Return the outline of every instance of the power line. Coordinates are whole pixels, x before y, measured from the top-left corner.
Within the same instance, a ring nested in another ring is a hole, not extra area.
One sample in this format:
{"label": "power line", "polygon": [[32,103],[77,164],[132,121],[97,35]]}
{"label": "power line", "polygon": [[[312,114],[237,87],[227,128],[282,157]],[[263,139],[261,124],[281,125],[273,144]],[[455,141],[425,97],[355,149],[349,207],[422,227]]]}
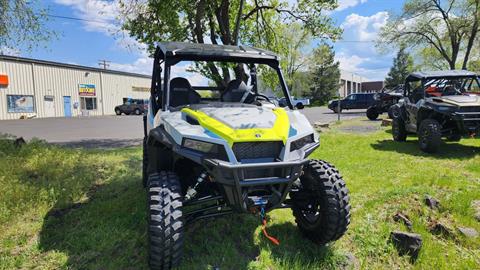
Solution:
{"label": "power line", "polygon": [[79,18],[77,17],[65,16],[61,15],[49,14],[45,14],[45,16],[55,18],[71,20],[82,21],[89,22],[104,23],[108,23],[105,21],[95,20]]}
{"label": "power line", "polygon": [[[104,24],[109,22],[104,21],[88,19],[86,19],[75,17],[59,15],[51,14],[46,14],[46,16],[54,18],[70,20],[82,21],[87,22],[103,23]],[[375,43],[375,41],[373,40],[338,40],[333,43]]]}

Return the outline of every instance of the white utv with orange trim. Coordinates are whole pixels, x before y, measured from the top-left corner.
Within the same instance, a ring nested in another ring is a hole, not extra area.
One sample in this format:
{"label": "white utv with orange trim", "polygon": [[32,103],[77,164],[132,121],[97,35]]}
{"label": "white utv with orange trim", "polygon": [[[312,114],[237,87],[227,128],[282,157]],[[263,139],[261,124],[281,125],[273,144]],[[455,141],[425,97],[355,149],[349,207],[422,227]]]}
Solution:
{"label": "white utv with orange trim", "polygon": [[[319,145],[319,138],[306,118],[292,106],[290,96],[279,65],[278,56],[265,50],[242,46],[228,46],[169,42],[159,44],[155,52],[152,83],[148,114],[144,118],[144,130],[143,183],[148,192],[148,206],[149,264],[152,269],[169,269],[179,264],[182,256],[184,226],[199,219],[237,213],[259,214],[266,223],[265,213],[278,208],[291,208],[299,229],[311,240],[322,245],[338,239],[346,232],[350,219],[349,195],[344,181],[336,168],[325,161],[306,159]],[[249,79],[234,79],[222,86],[192,86],[188,78],[171,76],[173,72],[190,61],[199,65],[240,66]],[[260,93],[257,81],[257,68],[260,64],[263,70],[270,69],[277,73],[280,89],[288,103],[286,108],[278,108],[264,95]],[[275,241],[264,231],[266,236]]]}

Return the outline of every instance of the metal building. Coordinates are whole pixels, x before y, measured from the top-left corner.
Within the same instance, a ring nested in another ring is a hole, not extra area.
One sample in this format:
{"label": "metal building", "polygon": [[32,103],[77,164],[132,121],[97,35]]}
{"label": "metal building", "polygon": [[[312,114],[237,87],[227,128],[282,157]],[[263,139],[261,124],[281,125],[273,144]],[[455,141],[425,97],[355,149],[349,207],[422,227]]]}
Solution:
{"label": "metal building", "polygon": [[150,76],[124,72],[39,60],[0,55],[0,120],[13,119],[18,119],[22,117],[64,117],[110,115],[115,114],[114,107],[121,104],[127,99],[148,99],[151,80]]}
{"label": "metal building", "polygon": [[339,91],[340,97],[345,97],[349,95],[354,93],[358,93],[362,92],[361,87],[363,82],[368,81],[368,79],[361,76],[355,73],[343,70],[340,70],[341,75],[340,78]]}

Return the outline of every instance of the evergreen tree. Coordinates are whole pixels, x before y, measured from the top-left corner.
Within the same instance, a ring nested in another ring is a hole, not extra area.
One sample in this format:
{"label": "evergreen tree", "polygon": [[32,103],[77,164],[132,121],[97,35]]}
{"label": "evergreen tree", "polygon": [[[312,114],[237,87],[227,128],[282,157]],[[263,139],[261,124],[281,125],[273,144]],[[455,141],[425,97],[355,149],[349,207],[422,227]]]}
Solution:
{"label": "evergreen tree", "polygon": [[390,70],[385,80],[386,87],[394,87],[400,84],[403,84],[405,79],[408,75],[408,74],[412,72],[413,68],[413,60],[411,56],[406,52],[404,48],[401,48],[397,54],[393,61],[393,65]]}
{"label": "evergreen tree", "polygon": [[312,85],[310,89],[310,94],[313,100],[313,103],[319,105],[323,105],[336,96],[339,89],[340,71],[339,66],[339,62],[334,60],[335,54],[331,46],[326,45],[322,45],[313,50],[312,59],[312,63],[310,70],[312,81]]}

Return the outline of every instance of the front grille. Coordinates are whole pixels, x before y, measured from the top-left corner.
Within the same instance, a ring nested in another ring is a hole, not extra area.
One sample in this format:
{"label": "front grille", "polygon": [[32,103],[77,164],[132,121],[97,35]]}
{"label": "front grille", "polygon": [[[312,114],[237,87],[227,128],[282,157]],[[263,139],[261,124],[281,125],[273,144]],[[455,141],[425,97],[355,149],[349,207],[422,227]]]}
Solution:
{"label": "front grille", "polygon": [[461,112],[479,112],[480,114],[480,106],[469,106],[467,107],[460,107],[459,110]]}
{"label": "front grille", "polygon": [[469,121],[476,121],[480,120],[480,107],[478,106],[471,106],[469,107],[461,107],[459,110],[458,114],[463,116],[463,119]]}
{"label": "front grille", "polygon": [[232,148],[237,160],[249,159],[266,158],[270,158],[275,159],[279,157],[283,146],[283,142],[242,142],[240,143],[234,143]]}

